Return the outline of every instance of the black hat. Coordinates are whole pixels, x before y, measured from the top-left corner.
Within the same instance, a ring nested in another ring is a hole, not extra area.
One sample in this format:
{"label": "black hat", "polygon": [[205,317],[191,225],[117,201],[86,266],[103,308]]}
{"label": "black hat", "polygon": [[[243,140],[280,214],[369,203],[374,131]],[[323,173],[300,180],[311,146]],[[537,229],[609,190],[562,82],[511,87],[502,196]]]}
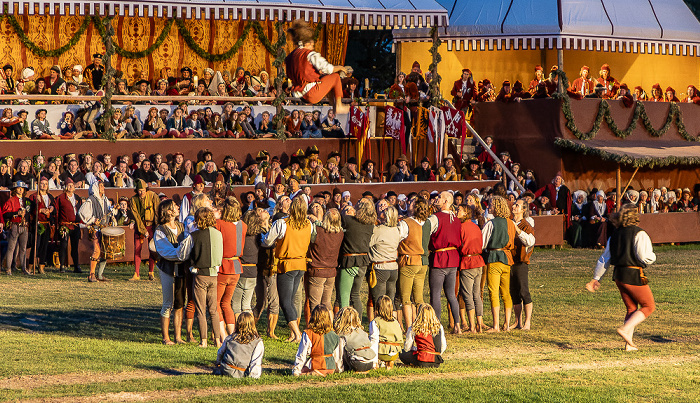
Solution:
{"label": "black hat", "polygon": [[39,113],[43,111],[47,113],[47,109],[41,108],[42,109],[37,109],[35,113],[35,116],[38,116]]}
{"label": "black hat", "polygon": [[95,53],[97,54],[93,54],[93,58],[96,59],[101,59],[99,60],[103,59],[103,55],[99,53]]}
{"label": "black hat", "polygon": [[6,64],[2,69],[4,70],[2,71],[7,70],[13,70],[13,68],[10,64]]}
{"label": "black hat", "polygon": [[59,67],[54,65],[50,69],[50,71],[54,71],[58,73],[61,73],[61,71]]}
{"label": "black hat", "polygon": [[357,165],[357,159],[354,157],[350,157],[349,159],[348,157],[347,163],[349,164],[353,164]]}
{"label": "black hat", "polygon": [[373,198],[374,196],[372,192],[368,190],[369,191],[366,191],[362,193],[362,197],[371,197]]}
{"label": "black hat", "polygon": [[17,116],[18,116],[23,113],[28,114],[28,111],[23,109],[22,109],[17,112]]}
{"label": "black hat", "polygon": [[387,198],[392,196],[397,197],[397,193],[395,191],[391,190],[387,192],[386,196]]}
{"label": "black hat", "polygon": [[480,161],[478,159],[474,158],[470,158],[468,163],[469,165],[473,164],[480,165]]}
{"label": "black hat", "polygon": [[187,71],[188,72],[191,74],[192,72],[191,68],[187,67],[184,67],[179,71],[183,72]]}
{"label": "black hat", "polygon": [[425,162],[430,163],[430,160],[426,157],[424,157],[421,161],[421,163]]}
{"label": "black hat", "polygon": [[147,80],[142,79],[138,81],[133,85],[136,86],[141,86],[139,85],[146,83],[144,84],[149,84]]}
{"label": "black hat", "polygon": [[318,155],[319,153],[318,147],[315,145],[313,145],[309,150],[307,153],[308,156],[314,155]]}

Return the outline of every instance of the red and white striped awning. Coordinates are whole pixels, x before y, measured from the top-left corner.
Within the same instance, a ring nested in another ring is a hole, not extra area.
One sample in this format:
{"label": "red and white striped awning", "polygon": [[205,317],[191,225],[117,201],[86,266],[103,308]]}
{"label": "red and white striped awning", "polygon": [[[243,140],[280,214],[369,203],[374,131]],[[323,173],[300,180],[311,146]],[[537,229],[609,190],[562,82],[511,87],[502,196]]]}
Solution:
{"label": "red and white striped awning", "polygon": [[143,1],[139,0],[126,2],[117,1],[43,0],[1,0],[1,4],[11,14],[131,16],[142,16],[168,18],[194,18],[276,20],[292,21],[298,18],[317,23],[346,23],[354,28],[373,29],[427,28],[448,25],[448,13],[437,1],[433,0],[251,0],[236,1],[214,0],[177,1],[173,0]]}
{"label": "red and white striped awning", "polygon": [[[682,0],[517,0],[438,0],[450,13],[450,26],[439,30],[441,39],[446,42],[448,50],[570,49],[579,50],[688,56],[700,56],[700,24]],[[393,39],[397,42],[426,42],[431,40],[427,29],[396,29]]]}

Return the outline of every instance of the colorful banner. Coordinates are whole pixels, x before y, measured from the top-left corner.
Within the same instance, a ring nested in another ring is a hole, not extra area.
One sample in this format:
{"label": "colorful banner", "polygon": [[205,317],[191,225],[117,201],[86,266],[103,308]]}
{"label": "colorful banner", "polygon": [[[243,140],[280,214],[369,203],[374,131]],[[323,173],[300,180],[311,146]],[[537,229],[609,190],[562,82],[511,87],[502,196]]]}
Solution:
{"label": "colorful banner", "polygon": [[358,162],[362,163],[363,159],[363,155],[366,151],[366,158],[371,160],[371,148],[369,140],[369,130],[370,126],[369,119],[369,114],[364,112],[358,107],[352,106],[350,113],[350,135],[358,140],[357,145],[357,150]]}
{"label": "colorful banner", "polygon": [[442,106],[442,110],[444,114],[445,124],[445,134],[450,137],[457,137],[461,138],[461,151],[463,148],[467,130],[464,112],[450,107]]}
{"label": "colorful banner", "polygon": [[405,123],[404,125],[404,110],[391,106],[387,106],[385,112],[385,119],[384,123],[385,129],[385,135],[393,138],[396,140],[400,140],[401,144],[402,153],[406,155]]}

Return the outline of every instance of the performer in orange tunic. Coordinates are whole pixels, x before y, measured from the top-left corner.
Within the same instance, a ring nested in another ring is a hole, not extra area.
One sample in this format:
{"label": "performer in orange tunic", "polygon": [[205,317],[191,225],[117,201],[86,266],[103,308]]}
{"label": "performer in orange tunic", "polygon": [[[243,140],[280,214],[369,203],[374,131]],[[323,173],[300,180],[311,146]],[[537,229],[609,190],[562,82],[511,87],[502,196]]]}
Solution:
{"label": "performer in orange tunic", "polygon": [[341,101],[343,94],[340,75],[334,73],[343,72],[347,74],[346,69],[342,66],[335,66],[330,63],[318,53],[314,51],[315,43],[313,30],[301,19],[294,21],[293,26],[288,31],[298,48],[291,52],[285,59],[286,72],[292,83],[292,93],[295,97],[302,98],[312,104],[317,103],[328,94],[332,93],[336,114],[347,114],[349,110],[349,105],[343,105]]}

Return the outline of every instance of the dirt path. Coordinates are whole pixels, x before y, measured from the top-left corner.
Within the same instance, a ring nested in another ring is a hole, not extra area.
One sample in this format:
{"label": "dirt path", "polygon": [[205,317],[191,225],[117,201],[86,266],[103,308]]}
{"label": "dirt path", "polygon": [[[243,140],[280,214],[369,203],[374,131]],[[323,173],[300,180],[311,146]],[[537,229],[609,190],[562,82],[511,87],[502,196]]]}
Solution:
{"label": "dirt path", "polygon": [[[41,399],[31,400],[41,402],[54,403],[77,402],[81,403],[104,402],[133,402],[176,398],[181,400],[211,396],[221,394],[240,394],[297,390],[301,388],[309,387],[328,388],[353,384],[358,385],[414,382],[412,381],[451,380],[465,378],[500,376],[540,373],[550,373],[573,370],[591,370],[605,368],[632,367],[647,366],[657,364],[675,364],[700,360],[700,356],[662,356],[628,360],[606,361],[598,361],[585,363],[553,364],[534,366],[529,366],[501,369],[444,373],[425,373],[405,375],[389,376],[382,378],[351,378],[330,382],[325,382],[321,379],[315,378],[301,382],[264,385],[254,385],[235,387],[220,387],[205,389],[188,389],[165,391],[133,392],[126,392],[105,394],[83,397],[72,397]],[[125,375],[124,379],[132,378]],[[135,373],[130,372],[123,375]]]}

